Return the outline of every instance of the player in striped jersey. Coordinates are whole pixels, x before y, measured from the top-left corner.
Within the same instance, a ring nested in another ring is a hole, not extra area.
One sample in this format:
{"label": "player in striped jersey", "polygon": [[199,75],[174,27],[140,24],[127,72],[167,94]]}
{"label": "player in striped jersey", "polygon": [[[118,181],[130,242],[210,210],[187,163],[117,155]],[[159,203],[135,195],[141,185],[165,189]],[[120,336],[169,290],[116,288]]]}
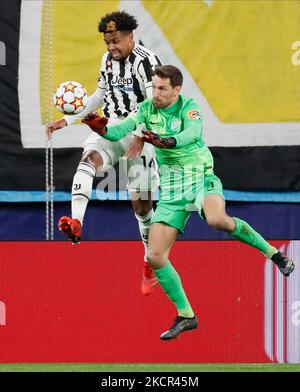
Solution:
{"label": "player in striped jersey", "polygon": [[[68,116],[47,125],[46,130],[48,137],[55,131],[75,122],[78,118],[82,118],[102,105],[104,115],[109,118],[111,124],[117,123],[125,118],[136,108],[139,103],[152,96],[152,70],[161,62],[154,53],[145,47],[134,42],[133,32],[138,26],[136,19],[124,11],[106,14],[100,21],[98,27],[99,32],[103,34],[108,51],[102,57],[97,89],[89,98],[86,108],[78,115]],[[126,152],[134,140],[139,140],[135,135],[128,135],[117,143],[111,142],[102,138],[93,132],[86,140],[83,145],[84,151],[73,180],[72,193],[72,217],[62,217],[59,221],[59,227],[75,244],[80,242],[83,221],[87,205],[91,195],[93,180],[96,175],[97,170],[105,170],[109,167],[115,165]],[[147,260],[147,248],[151,217],[153,213],[151,193],[158,185],[158,175],[156,169],[153,147],[147,143],[143,148],[141,156],[131,161],[127,160],[127,187],[131,194],[132,204],[139,227],[141,237],[145,247],[144,268],[141,289],[143,294],[148,295],[157,284],[157,280]]]}

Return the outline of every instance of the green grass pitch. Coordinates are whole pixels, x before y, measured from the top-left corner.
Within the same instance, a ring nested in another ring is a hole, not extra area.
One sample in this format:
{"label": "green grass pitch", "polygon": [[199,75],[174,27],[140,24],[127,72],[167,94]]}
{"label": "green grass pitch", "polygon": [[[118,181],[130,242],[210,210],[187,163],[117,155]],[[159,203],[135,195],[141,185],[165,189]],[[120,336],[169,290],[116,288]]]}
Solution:
{"label": "green grass pitch", "polygon": [[115,364],[117,363],[19,363],[15,364],[0,364],[0,372],[300,372],[300,364],[227,364],[213,363],[191,364],[187,363],[181,364],[165,364],[151,363],[143,364],[121,363]]}

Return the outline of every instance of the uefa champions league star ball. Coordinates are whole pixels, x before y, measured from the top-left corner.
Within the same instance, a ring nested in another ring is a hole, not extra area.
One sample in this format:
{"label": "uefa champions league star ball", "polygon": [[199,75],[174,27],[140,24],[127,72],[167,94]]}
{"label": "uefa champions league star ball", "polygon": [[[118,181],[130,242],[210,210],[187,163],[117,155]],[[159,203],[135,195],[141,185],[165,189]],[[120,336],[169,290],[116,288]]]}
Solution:
{"label": "uefa champions league star ball", "polygon": [[87,103],[88,97],[87,92],[83,86],[79,83],[74,81],[67,81],[60,84],[56,90],[53,96],[53,101],[56,108],[62,113],[69,115],[74,115],[79,113],[83,111]]}

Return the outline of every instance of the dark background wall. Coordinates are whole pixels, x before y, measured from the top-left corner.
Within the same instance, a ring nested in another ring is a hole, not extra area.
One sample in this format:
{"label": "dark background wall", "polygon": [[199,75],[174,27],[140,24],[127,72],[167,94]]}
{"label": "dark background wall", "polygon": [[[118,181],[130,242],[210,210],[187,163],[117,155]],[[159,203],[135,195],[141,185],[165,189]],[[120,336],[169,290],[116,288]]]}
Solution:
{"label": "dark background wall", "polygon": [[[230,215],[239,217],[249,223],[267,239],[300,239],[300,203],[260,203],[238,202],[227,202],[227,211]],[[138,226],[129,201],[91,201],[88,206],[84,224],[83,240],[139,240]],[[0,203],[0,240],[45,240],[45,203]],[[197,213],[193,213],[188,223],[184,234],[179,236],[179,240],[224,239],[230,239],[229,235],[217,231],[211,228],[201,219]],[[57,220],[64,215],[70,215],[70,202],[65,202],[55,203],[54,232],[54,238],[58,240],[65,240],[64,236],[57,230]]]}

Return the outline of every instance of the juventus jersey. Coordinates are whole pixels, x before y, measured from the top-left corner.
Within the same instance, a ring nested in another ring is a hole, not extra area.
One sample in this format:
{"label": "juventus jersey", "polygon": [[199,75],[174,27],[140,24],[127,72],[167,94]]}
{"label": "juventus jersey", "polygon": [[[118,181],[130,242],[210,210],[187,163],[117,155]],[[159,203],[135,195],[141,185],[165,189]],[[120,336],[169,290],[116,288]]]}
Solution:
{"label": "juventus jersey", "polygon": [[118,61],[114,60],[108,52],[103,55],[100,70],[100,74],[98,82],[98,88],[103,92],[103,112],[105,116],[110,118],[125,117],[136,108],[139,103],[152,96],[152,74],[153,70],[156,65],[162,65],[157,56],[151,51],[143,46],[136,44],[133,51],[125,60]]}
{"label": "juventus jersey", "polygon": [[138,104],[148,98],[152,98],[152,74],[153,68],[157,65],[162,65],[157,56],[151,51],[143,46],[135,44],[134,50],[125,60],[119,61],[114,60],[108,52],[103,55],[101,63],[100,72],[97,89],[93,94],[89,96],[87,104],[84,110],[80,113],[76,115],[65,115],[64,118],[69,126],[70,125],[102,106],[104,115],[109,118],[114,119],[121,117],[125,117],[136,108]]}

